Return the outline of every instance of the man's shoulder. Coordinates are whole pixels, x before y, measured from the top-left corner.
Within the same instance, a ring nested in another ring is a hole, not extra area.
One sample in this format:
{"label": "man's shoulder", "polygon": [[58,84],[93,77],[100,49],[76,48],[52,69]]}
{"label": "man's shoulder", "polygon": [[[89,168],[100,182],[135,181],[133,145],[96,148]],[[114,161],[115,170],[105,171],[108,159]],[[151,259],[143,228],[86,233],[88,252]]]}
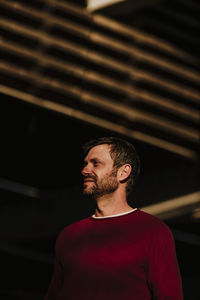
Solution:
{"label": "man's shoulder", "polygon": [[151,221],[154,223],[163,223],[163,221],[156,216],[151,214],[147,212],[142,209],[137,209],[138,216],[142,219],[144,220]]}
{"label": "man's shoulder", "polygon": [[156,216],[155,216],[144,211],[139,209],[137,213],[138,218],[138,222],[140,222],[140,225],[143,229],[148,231],[149,232],[153,232],[156,234],[160,234],[158,233],[165,234],[163,233],[167,234],[167,235],[171,233],[171,231],[166,223],[162,220]]}
{"label": "man's shoulder", "polygon": [[83,231],[90,226],[91,220],[91,218],[89,217],[82,219],[69,224],[60,231],[58,235],[57,240],[59,240],[66,237],[66,236],[70,236],[69,237],[74,235],[79,234]]}

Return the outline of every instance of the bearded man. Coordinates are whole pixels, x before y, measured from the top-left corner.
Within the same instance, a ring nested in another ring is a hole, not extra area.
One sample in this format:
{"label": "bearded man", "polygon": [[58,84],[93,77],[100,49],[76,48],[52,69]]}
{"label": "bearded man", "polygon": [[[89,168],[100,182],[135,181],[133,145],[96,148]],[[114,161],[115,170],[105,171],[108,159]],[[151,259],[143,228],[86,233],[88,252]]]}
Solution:
{"label": "bearded man", "polygon": [[83,180],[83,193],[94,199],[96,206],[94,214],[63,229],[56,240],[56,255],[54,272],[45,300],[134,300],[183,300],[181,279],[173,237],[168,227],[159,219],[136,208],[132,208],[127,201],[127,196],[134,185],[139,174],[140,166],[139,157],[133,145],[122,139],[115,137],[105,137],[91,141],[84,146],[84,165],[82,170]]}

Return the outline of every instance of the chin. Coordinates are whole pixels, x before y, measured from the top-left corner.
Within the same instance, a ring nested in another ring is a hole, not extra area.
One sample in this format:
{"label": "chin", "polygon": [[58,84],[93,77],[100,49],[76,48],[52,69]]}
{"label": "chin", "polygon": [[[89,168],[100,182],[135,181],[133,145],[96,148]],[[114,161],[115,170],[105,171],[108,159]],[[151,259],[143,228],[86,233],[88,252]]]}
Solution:
{"label": "chin", "polygon": [[83,195],[87,196],[91,198],[95,197],[95,194],[93,190],[89,189],[85,189],[87,188],[83,189]]}
{"label": "chin", "polygon": [[83,187],[83,191],[82,189],[83,193],[83,194],[88,195],[89,195],[93,192],[86,187]]}

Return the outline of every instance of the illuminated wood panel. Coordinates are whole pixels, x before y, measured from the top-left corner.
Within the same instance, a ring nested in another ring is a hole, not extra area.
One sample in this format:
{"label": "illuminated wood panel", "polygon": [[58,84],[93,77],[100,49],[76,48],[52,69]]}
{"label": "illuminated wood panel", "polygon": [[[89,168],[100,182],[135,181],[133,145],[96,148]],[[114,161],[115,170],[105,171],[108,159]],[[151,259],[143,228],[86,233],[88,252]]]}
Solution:
{"label": "illuminated wood panel", "polygon": [[198,159],[199,142],[200,104],[200,73],[196,67],[199,62],[198,57],[181,49],[170,43],[157,37],[99,14],[91,14],[82,8],[67,2],[55,0],[27,2],[22,0],[14,1],[0,0],[0,7],[1,16],[0,23],[1,36],[0,47],[0,73],[1,81],[0,90],[2,94],[9,95],[38,106],[44,107],[113,131],[192,159]]}

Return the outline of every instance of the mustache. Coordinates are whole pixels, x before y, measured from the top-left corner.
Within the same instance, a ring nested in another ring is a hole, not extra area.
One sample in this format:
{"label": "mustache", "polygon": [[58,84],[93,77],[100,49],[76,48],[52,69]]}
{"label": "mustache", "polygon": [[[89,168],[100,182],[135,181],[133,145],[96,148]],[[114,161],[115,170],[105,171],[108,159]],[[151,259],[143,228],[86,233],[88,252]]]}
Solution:
{"label": "mustache", "polygon": [[92,175],[91,175],[88,175],[84,176],[83,180],[87,179],[91,179],[95,181],[96,183],[97,177]]}

